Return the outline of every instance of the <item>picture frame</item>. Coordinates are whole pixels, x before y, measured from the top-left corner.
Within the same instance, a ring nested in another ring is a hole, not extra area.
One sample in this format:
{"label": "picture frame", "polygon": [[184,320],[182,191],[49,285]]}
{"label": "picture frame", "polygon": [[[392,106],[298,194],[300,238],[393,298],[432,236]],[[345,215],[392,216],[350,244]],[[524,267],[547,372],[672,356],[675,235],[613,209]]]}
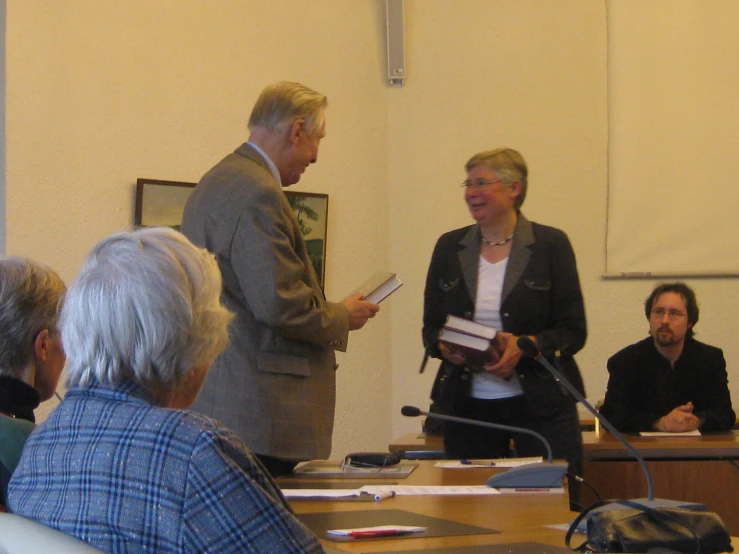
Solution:
{"label": "picture frame", "polygon": [[325,286],[325,278],[327,243],[328,213],[328,194],[291,191],[284,191],[288,201],[298,221],[310,259],[322,288]]}
{"label": "picture frame", "polygon": [[[136,181],[136,193],[134,222],[135,226],[167,226],[179,231],[181,225],[185,204],[197,183],[140,178]],[[307,248],[308,254],[321,286],[325,287],[328,217],[328,194],[291,191],[283,191],[296,217]]]}
{"label": "picture frame", "polygon": [[134,224],[138,227],[157,226],[167,226],[179,231],[181,225],[185,204],[197,183],[138,178],[136,185],[136,194]]}

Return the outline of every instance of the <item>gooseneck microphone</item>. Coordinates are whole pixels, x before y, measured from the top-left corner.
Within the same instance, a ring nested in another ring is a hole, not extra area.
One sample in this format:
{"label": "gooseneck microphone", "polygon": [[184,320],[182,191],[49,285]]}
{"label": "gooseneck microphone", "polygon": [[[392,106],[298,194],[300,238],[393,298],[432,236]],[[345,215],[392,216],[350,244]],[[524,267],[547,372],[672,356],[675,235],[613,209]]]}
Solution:
{"label": "gooseneck microphone", "polygon": [[543,356],[534,342],[529,336],[520,336],[517,340],[517,346],[525,355],[534,359],[547,369],[550,374],[578,401],[583,404],[604,427],[619,440],[622,444],[640,464],[645,474],[647,482],[648,497],[649,501],[654,499],[653,485],[652,477],[647,465],[642,457],[616,428],[592,406],[562,374]]}
{"label": "gooseneck microphone", "polygon": [[459,423],[468,424],[500,430],[531,435],[535,437],[544,444],[547,451],[547,456],[548,462],[552,462],[552,451],[549,443],[546,438],[537,432],[524,428],[486,422],[442,414],[425,412],[416,407],[410,406],[403,406],[401,409],[401,415],[408,417],[417,417],[421,415]]}
{"label": "gooseneck microphone", "polygon": [[432,418],[511,432],[531,435],[537,438],[545,446],[547,453],[547,462],[535,463],[511,468],[506,471],[492,476],[487,482],[488,486],[496,488],[558,488],[562,486],[562,479],[567,469],[567,462],[553,462],[551,446],[544,436],[537,432],[524,428],[486,422],[442,414],[423,411],[416,407],[410,406],[403,406],[400,413],[407,417],[417,417],[421,415]]}
{"label": "gooseneck microphone", "polygon": [[[706,509],[705,505],[698,503],[661,499],[654,499],[652,476],[643,458],[617,429],[589,403],[569,381],[542,355],[534,341],[527,336],[522,336],[517,339],[517,345],[523,353],[539,362],[573,397],[584,405],[593,415],[632,455],[638,461],[646,476],[648,495],[648,499],[635,499],[634,501],[652,508],[663,507],[678,507],[702,511]],[[592,511],[590,515],[598,511],[621,508],[625,507],[615,502]],[[578,529],[583,530],[586,523],[584,519]]]}

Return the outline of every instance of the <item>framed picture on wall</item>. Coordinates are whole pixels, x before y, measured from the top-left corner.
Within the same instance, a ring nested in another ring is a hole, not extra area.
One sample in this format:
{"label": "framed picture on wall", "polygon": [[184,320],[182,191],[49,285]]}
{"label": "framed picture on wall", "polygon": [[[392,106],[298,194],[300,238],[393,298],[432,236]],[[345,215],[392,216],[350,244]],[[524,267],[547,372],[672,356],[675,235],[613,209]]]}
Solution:
{"label": "framed picture on wall", "polygon": [[134,222],[136,226],[166,226],[171,227],[179,231],[181,225],[185,204],[196,184],[188,182],[169,181],[139,178],[136,185],[136,201]]}
{"label": "framed picture on wall", "polygon": [[301,232],[305,240],[308,253],[321,286],[324,287],[325,283],[328,201],[328,194],[284,191],[289,203],[297,218]]}
{"label": "framed picture on wall", "polygon": [[[136,185],[136,200],[134,222],[136,226],[168,226],[180,231],[185,204],[197,183],[148,179],[139,178]],[[317,193],[284,191],[287,199],[296,216],[300,229],[305,241],[309,256],[322,287],[325,285],[328,195]]]}

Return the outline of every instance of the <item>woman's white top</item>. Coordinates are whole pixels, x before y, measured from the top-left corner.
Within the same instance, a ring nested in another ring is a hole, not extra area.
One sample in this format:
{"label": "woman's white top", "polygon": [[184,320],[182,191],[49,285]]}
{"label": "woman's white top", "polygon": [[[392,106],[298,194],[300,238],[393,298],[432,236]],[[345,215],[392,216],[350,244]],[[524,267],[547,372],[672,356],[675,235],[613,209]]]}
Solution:
{"label": "woman's white top", "polygon": [[[478,271],[478,284],[475,307],[474,321],[501,330],[502,326],[500,314],[501,297],[504,278],[508,261],[508,257],[496,263],[489,263],[480,255]],[[507,398],[522,395],[523,391],[518,376],[515,372],[509,380],[502,379],[488,372],[473,373],[471,396],[480,399],[496,399]]]}

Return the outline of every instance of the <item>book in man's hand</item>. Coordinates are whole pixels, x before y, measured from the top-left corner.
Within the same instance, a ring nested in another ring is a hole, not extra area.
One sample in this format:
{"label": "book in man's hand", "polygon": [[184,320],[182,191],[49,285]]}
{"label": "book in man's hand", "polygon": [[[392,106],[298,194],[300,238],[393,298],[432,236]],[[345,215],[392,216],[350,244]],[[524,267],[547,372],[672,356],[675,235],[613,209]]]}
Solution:
{"label": "book in man's hand", "polygon": [[385,272],[379,272],[352,292],[349,296],[353,296],[357,294],[362,294],[364,300],[378,304],[399,288],[402,284],[395,273]]}
{"label": "book in man's hand", "polygon": [[469,367],[480,370],[484,365],[496,363],[500,358],[501,346],[497,330],[489,326],[455,316],[449,315],[439,334],[439,341],[447,347],[464,356]]}

